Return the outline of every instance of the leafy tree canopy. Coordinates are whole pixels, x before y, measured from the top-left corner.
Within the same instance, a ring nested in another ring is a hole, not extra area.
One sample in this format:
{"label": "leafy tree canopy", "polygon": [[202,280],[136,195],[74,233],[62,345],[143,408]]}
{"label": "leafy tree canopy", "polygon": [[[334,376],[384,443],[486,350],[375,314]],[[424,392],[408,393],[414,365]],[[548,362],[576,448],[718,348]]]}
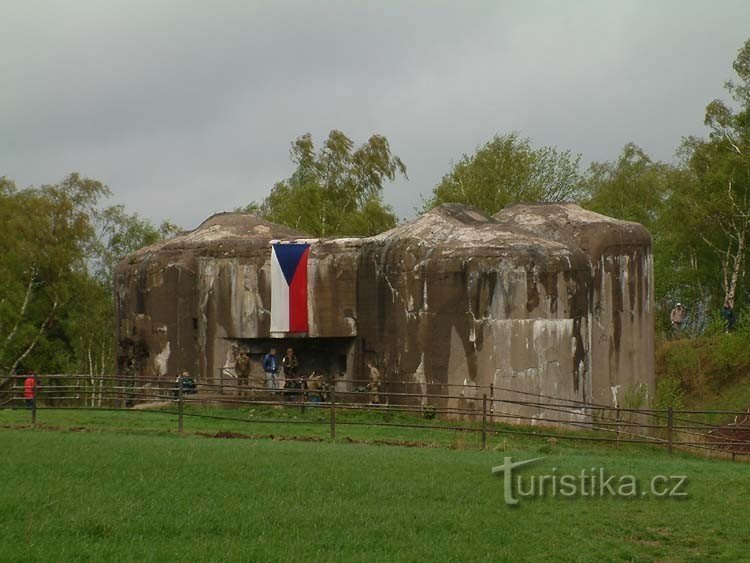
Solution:
{"label": "leafy tree canopy", "polygon": [[392,154],[387,139],[380,135],[374,135],[364,144],[355,148],[353,141],[340,131],[332,130],[320,150],[316,150],[310,134],[304,134],[292,143],[290,156],[297,168],[290,177],[277,183],[261,204],[252,203],[242,210],[255,213],[271,221],[289,226],[316,236],[365,236],[379,233],[396,226],[396,217],[391,207],[382,202],[384,183],[395,180],[400,175],[406,177],[406,168],[400,158]]}
{"label": "leafy tree canopy", "polygon": [[112,339],[114,312],[112,288],[112,270],[117,261],[130,252],[176,232],[176,227],[166,221],[158,230],[148,221],[127,213],[122,206],[101,207],[102,202],[111,192],[102,182],[73,173],[59,183],[19,190],[11,180],[0,177],[0,222],[5,227],[0,243],[0,387],[7,383],[6,376],[23,369],[51,372],[111,372],[113,368]]}
{"label": "leafy tree canopy", "polygon": [[580,155],[574,155],[569,151],[560,151],[553,147],[533,148],[529,139],[522,138],[516,133],[494,137],[471,156],[464,155],[434,189],[432,196],[424,205],[425,210],[444,203],[463,203],[477,207],[490,214],[498,212],[509,204],[517,202],[550,202],[569,201],[577,198],[580,180],[579,167]]}

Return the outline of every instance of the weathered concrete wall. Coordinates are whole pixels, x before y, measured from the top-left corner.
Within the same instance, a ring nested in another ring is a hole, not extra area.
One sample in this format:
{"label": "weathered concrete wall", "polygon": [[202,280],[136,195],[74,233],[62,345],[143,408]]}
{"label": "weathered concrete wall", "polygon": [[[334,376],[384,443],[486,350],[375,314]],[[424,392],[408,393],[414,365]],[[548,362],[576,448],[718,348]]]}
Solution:
{"label": "weathered concrete wall", "polygon": [[[360,292],[360,334],[368,351],[382,360],[387,374],[395,379],[413,381],[417,384],[402,390],[480,398],[483,392],[476,387],[493,384],[498,390],[495,397],[513,400],[529,400],[522,395],[506,393],[507,389],[586,401],[590,394],[588,323],[588,293],[591,277],[588,259],[582,251],[552,241],[502,229],[495,219],[453,205],[435,210],[413,222],[378,237],[364,248]],[[497,402],[496,411],[524,416],[540,416],[538,409]],[[481,409],[481,401],[442,401],[444,406]],[[372,307],[363,306],[373,292]]]}
{"label": "weathered concrete wall", "polygon": [[[214,379],[222,367],[233,367],[232,347],[238,344],[257,355],[270,341],[270,241],[277,239],[310,241],[308,276],[310,330],[303,341],[343,357],[346,380],[366,378],[365,361],[375,359],[390,390],[440,395],[461,393],[466,400],[427,399],[431,404],[481,408],[477,386],[494,384],[496,399],[537,400],[527,393],[614,405],[626,390],[642,383],[653,389],[653,308],[650,235],[639,225],[618,221],[566,205],[513,205],[493,218],[461,205],[443,206],[389,232],[370,238],[312,240],[292,230],[242,214],[218,214],[194,231],[139,251],[118,265],[116,282],[121,369],[157,378],[186,368],[205,382]],[[495,410],[523,421],[543,417],[585,420],[585,407],[575,416],[537,407],[496,403]]]}
{"label": "weathered concrete wall", "polygon": [[617,220],[584,210],[573,204],[549,205],[525,205],[510,206],[495,216],[504,226],[522,231],[539,233],[546,238],[577,246],[588,256],[592,279],[589,300],[590,371],[593,375],[589,400],[595,403],[622,406],[623,395],[635,391],[638,386],[645,385],[647,395],[654,396],[654,334],[653,261],[651,251],[651,238],[647,230],[639,224]]}

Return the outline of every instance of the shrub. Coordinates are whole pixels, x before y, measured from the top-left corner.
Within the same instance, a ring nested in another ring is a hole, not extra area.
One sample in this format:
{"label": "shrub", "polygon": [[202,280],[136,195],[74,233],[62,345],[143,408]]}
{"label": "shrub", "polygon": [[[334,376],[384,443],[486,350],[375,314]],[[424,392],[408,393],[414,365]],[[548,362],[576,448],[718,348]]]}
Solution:
{"label": "shrub", "polygon": [[658,409],[665,409],[671,406],[674,409],[681,409],[685,408],[684,401],[685,392],[679,379],[673,376],[668,376],[660,379],[657,383],[656,392],[654,403],[654,407]]}

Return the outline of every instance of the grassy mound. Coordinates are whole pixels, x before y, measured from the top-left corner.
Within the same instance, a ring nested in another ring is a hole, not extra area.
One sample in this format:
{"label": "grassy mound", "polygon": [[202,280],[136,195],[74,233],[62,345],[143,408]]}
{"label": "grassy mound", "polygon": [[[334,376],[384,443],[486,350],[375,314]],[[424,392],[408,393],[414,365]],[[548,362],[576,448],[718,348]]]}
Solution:
{"label": "grassy mound", "polygon": [[695,409],[744,411],[750,408],[750,333],[737,333],[658,342],[656,350],[656,365],[657,387],[656,406],[661,407],[669,406]]}

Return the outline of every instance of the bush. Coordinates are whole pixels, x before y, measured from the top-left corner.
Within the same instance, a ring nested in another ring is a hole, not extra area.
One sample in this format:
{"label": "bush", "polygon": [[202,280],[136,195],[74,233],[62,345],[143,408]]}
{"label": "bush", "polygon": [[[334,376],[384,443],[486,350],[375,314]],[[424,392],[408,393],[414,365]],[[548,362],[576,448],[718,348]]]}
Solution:
{"label": "bush", "polygon": [[645,407],[648,401],[648,387],[644,384],[637,384],[637,385],[625,387],[621,402],[621,406],[626,409],[639,409]]}
{"label": "bush", "polygon": [[723,332],[715,335],[669,342],[664,340],[658,344],[656,356],[656,370],[657,380],[671,378],[678,382],[685,394],[701,396],[708,392],[715,392],[745,375],[750,367],[750,328],[738,327],[738,331],[731,333]]}
{"label": "bush", "polygon": [[654,407],[658,409],[665,409],[669,407],[679,410],[685,408],[684,399],[685,393],[679,379],[673,376],[668,376],[660,379],[657,383],[656,392],[654,403]]}

